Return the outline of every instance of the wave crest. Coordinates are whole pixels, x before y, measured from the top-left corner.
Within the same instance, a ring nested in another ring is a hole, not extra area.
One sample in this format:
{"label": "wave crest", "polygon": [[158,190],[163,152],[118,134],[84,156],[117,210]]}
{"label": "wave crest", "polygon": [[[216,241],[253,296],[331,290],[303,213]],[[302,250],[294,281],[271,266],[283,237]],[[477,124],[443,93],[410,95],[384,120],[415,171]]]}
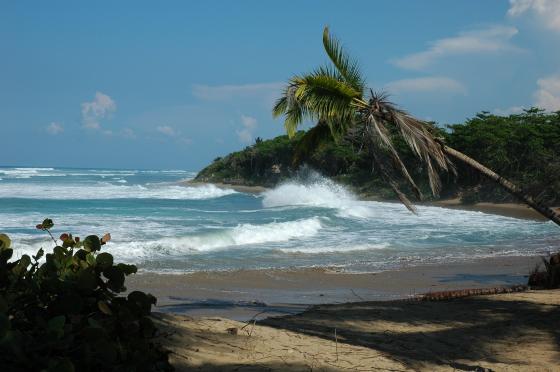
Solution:
{"label": "wave crest", "polygon": [[284,183],[273,189],[264,192],[262,204],[266,208],[273,208],[293,206],[300,206],[329,208],[338,210],[338,216],[348,218],[369,218],[375,216],[376,212],[360,200],[348,189],[322,176],[313,171],[311,174],[302,179],[297,179]]}
{"label": "wave crest", "polygon": [[117,255],[121,252],[126,252],[129,257],[134,256],[140,258],[153,258],[154,254],[166,256],[179,256],[190,253],[203,252],[257,244],[285,242],[291,240],[308,238],[316,235],[322,227],[319,217],[312,218],[286,222],[274,222],[262,225],[246,224],[241,224],[235,227],[204,233],[196,233],[191,235],[179,237],[166,237],[155,240],[130,242],[124,243],[112,242],[111,251]]}

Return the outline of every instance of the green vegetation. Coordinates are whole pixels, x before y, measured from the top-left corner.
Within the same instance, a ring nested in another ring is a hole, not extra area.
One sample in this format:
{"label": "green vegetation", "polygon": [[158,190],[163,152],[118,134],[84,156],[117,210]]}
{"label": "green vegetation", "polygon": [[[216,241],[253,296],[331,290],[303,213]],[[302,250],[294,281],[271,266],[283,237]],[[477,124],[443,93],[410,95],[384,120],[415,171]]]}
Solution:
{"label": "green vegetation", "polygon": [[[560,206],[560,113],[547,113],[537,109],[530,109],[522,113],[503,117],[483,112],[461,124],[448,125],[447,130],[437,129],[438,135],[444,138],[447,144],[493,169],[545,203]],[[305,133],[300,131],[291,139],[286,135],[259,142],[243,150],[217,159],[197,175],[197,180],[211,182],[221,182],[237,184],[272,186],[294,175],[298,166],[293,161]],[[382,180],[368,153],[347,141],[331,141],[324,141],[305,156],[305,163],[323,174],[351,187],[361,195],[389,199],[394,198],[394,193]],[[441,197],[445,198],[461,196],[464,202],[470,203],[479,201],[498,202],[516,201],[514,197],[478,172],[456,161],[457,177],[450,174],[444,175]],[[429,191],[429,184],[421,179],[424,172],[423,165],[401,139],[395,138],[395,147],[406,166],[422,191]],[[280,173],[273,173],[273,165],[279,165]]]}
{"label": "green vegetation", "polygon": [[112,254],[99,252],[110,237],[109,233],[101,238],[95,235],[87,236],[83,241],[67,233],[60,235],[60,245],[49,230],[54,226],[52,220],[46,219],[37,228],[48,233],[56,245],[51,253],[47,253],[43,264],[38,261],[44,256],[44,250],[40,249],[35,256],[22,255],[19,259],[11,261],[13,251],[9,237],[0,233],[0,365],[3,371],[168,371],[172,370],[166,353],[154,340],[156,329],[150,317],[151,307],[157,301],[152,295],[135,290],[125,297],[117,295],[125,290],[125,277],[138,271],[135,266],[114,262]]}
{"label": "green vegetation", "polygon": [[544,267],[544,270],[541,270],[541,265],[537,265],[533,271],[530,275],[528,280],[528,284],[531,288],[536,289],[547,289],[560,288],[560,252],[555,254],[549,256],[551,257],[542,257],[542,263]]}
{"label": "green vegetation", "polygon": [[[492,115],[486,112],[481,113],[461,125],[451,125],[447,142],[450,146],[479,161],[496,172],[520,186],[525,191],[548,205],[560,205],[560,113],[546,113],[542,110],[534,108],[522,113],[505,117]],[[514,200],[505,190],[496,187],[479,173],[468,167],[457,163],[459,177],[457,182],[463,192],[463,200],[468,201],[491,201],[502,202]]]}
{"label": "green vegetation", "polygon": [[303,136],[304,148],[310,150],[316,148],[324,138],[345,139],[359,147],[366,149],[380,176],[391,188],[400,201],[411,211],[415,213],[415,208],[401,188],[403,181],[418,199],[422,199],[422,193],[402,159],[396,145],[396,140],[402,140],[421,163],[427,176],[433,196],[438,196],[442,186],[438,171],[455,171],[449,159],[457,160],[488,178],[508,192],[560,226],[560,214],[537,200],[515,184],[473,158],[452,147],[427,123],[412,116],[389,101],[385,93],[377,93],[365,87],[365,79],[360,73],[357,63],[351,60],[338,41],[329,35],[329,29],[325,28],[323,34],[323,47],[331,63],[306,74],[293,76],[288,82],[281,97],[277,101],[272,111],[274,116],[283,116],[287,133],[291,137],[306,118],[316,122],[315,126]]}

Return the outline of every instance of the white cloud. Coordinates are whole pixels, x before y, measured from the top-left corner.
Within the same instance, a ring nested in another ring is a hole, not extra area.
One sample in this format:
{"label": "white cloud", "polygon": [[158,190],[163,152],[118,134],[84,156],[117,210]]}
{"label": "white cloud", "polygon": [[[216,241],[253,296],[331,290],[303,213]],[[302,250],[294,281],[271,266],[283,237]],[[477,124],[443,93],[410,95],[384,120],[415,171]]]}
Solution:
{"label": "white cloud", "polygon": [[516,17],[530,12],[534,15],[548,28],[553,30],[560,31],[560,0],[510,0],[510,7],[507,13],[509,16]]}
{"label": "white cloud", "polygon": [[523,112],[524,108],[525,107],[519,106],[513,106],[508,108],[504,109],[497,108],[492,111],[493,114],[500,116],[508,116],[514,114],[519,114]]}
{"label": "white cloud", "polygon": [[231,102],[238,105],[250,103],[252,107],[258,105],[268,111],[272,108],[276,100],[281,96],[285,83],[275,82],[269,83],[246,84],[238,85],[220,85],[216,86],[202,85],[192,85],[192,95],[203,101],[214,102]]}
{"label": "white cloud", "polygon": [[133,139],[137,138],[136,137],[136,135],[135,131],[130,128],[124,128],[121,133],[124,138]]}
{"label": "white cloud", "polygon": [[419,92],[432,92],[455,93],[460,93],[465,94],[467,90],[463,84],[456,80],[445,77],[423,77],[421,78],[404,79],[391,82],[385,85],[385,87],[389,92],[397,94],[401,93],[412,92],[418,93]]}
{"label": "white cloud", "polygon": [[193,143],[193,140],[191,138],[185,137],[181,137],[176,141],[180,144],[189,145]]}
{"label": "white cloud", "polygon": [[[554,75],[544,78],[538,79],[537,82],[538,89],[533,94],[533,103],[531,106],[544,109],[551,112],[560,111],[560,75]],[[506,109],[494,109],[493,112],[497,115],[506,115],[522,113],[525,108],[521,106],[513,106]]]}
{"label": "white cloud", "polygon": [[81,104],[82,109],[81,111],[82,115],[82,119],[84,127],[91,129],[101,129],[100,120],[105,118],[112,113],[115,112],[117,107],[115,101],[109,96],[105,94],[100,92],[96,92],[95,95],[94,100],[90,102],[85,102]]}
{"label": "white cloud", "polygon": [[556,111],[560,110],[560,74],[555,76],[549,76],[549,77],[540,79],[537,81],[538,89],[534,94],[535,106],[544,109],[548,111]]}
{"label": "white cloud", "polygon": [[176,134],[176,132],[174,128],[170,126],[159,126],[155,129],[159,132],[167,136],[175,136]]}
{"label": "white cloud", "polygon": [[156,130],[160,133],[174,141],[179,144],[184,145],[188,145],[192,144],[193,140],[189,137],[184,136],[181,131],[182,130],[178,130],[171,126],[166,125],[164,126],[160,126],[156,127]]}
{"label": "white cloud", "polygon": [[242,115],[241,118],[241,120],[244,126],[245,127],[252,130],[256,128],[257,126],[257,121],[255,118],[248,116]]}
{"label": "white cloud", "polygon": [[256,119],[252,117],[248,116],[242,115],[241,120],[243,127],[242,129],[236,130],[239,140],[243,143],[248,144],[252,143],[254,134],[253,134],[258,124]]}
{"label": "white cloud", "polygon": [[517,29],[512,27],[498,26],[493,26],[485,29],[473,30],[461,33],[458,36],[436,40],[427,50],[409,55],[396,60],[394,63],[401,68],[410,69],[422,69],[429,66],[437,60],[448,56],[475,53],[484,53],[521,50],[509,42],[512,37],[518,33]]}
{"label": "white cloud", "polygon": [[193,85],[192,90],[193,95],[199,99],[213,101],[223,101],[238,97],[243,97],[267,94],[273,94],[280,95],[284,83],[274,82],[272,83],[244,84],[245,85],[222,85],[218,86],[200,85]]}
{"label": "white cloud", "polygon": [[60,124],[55,122],[51,122],[46,128],[46,130],[49,134],[54,135],[56,135],[63,132],[64,130],[63,126]]}

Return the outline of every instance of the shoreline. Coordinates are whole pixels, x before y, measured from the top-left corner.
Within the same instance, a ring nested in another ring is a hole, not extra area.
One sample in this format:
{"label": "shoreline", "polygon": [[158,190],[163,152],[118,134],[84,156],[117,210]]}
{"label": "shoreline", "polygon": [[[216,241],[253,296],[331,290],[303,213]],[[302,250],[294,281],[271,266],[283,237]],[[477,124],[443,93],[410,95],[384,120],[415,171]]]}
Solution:
{"label": "shoreline", "polygon": [[300,313],[313,305],[345,303],[359,301],[371,301],[405,299],[424,293],[453,290],[499,287],[526,284],[528,275],[541,260],[539,256],[508,256],[475,259],[463,262],[414,266],[404,265],[400,268],[374,273],[347,273],[326,269],[245,270],[218,272],[214,271],[179,274],[161,274],[141,272],[127,279],[128,290],[140,289],[156,296],[158,301],[155,311],[193,316],[215,316],[238,320],[248,320],[258,314],[258,319],[274,316]]}
{"label": "shoreline", "polygon": [[[546,221],[546,218],[525,204],[521,203],[503,203],[481,202],[473,204],[462,204],[459,198],[450,198],[436,201],[415,203],[415,205],[422,206],[432,206],[451,209],[455,209],[480,212],[508,217],[531,220]],[[222,183],[207,182],[188,180],[179,183],[186,186],[194,186],[213,185],[222,189],[231,189],[238,192],[252,194],[259,194],[272,188],[261,186],[251,186]],[[392,200],[384,200],[366,197],[358,195],[359,200],[368,201],[399,203],[398,201]],[[553,207],[556,211],[560,212],[560,207]]]}
{"label": "shoreline", "polygon": [[[461,203],[459,198],[453,198],[451,199],[446,199],[432,202],[420,205],[436,206],[444,208],[455,209],[470,211],[476,211],[485,213],[530,220],[547,221],[547,219],[543,216],[527,205],[522,203],[499,203],[481,202],[470,205]],[[560,212],[560,207],[552,207],[558,212]]]}

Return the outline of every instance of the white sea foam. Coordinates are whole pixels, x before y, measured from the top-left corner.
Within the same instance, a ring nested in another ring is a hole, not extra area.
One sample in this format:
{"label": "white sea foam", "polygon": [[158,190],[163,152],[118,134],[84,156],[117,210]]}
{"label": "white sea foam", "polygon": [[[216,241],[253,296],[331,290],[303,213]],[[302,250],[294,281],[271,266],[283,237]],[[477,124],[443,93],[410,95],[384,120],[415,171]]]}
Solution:
{"label": "white sea foam", "polygon": [[30,178],[34,176],[47,176],[54,171],[54,168],[4,168],[0,169],[0,173],[7,178]]}
{"label": "white sea foam", "polygon": [[417,206],[418,215],[412,214],[400,203],[365,201],[359,200],[353,193],[343,186],[323,177],[315,173],[303,180],[297,179],[284,183],[273,189],[267,191],[262,194],[262,203],[264,208],[301,208],[314,207],[334,209],[337,217],[356,219],[372,219],[379,223],[386,223],[391,225],[414,226],[415,235],[427,232],[436,232],[440,229],[446,234],[445,228],[448,227],[459,230],[473,230],[478,229],[487,230],[494,229],[498,231],[508,227],[532,229],[531,223],[514,218],[496,215],[475,211],[455,210],[429,206]]}
{"label": "white sea foam", "polygon": [[376,250],[388,249],[391,245],[389,243],[369,244],[342,244],[342,242],[337,242],[339,244],[327,245],[322,242],[315,242],[319,244],[299,246],[284,248],[278,248],[278,251],[289,254],[311,254],[334,253],[339,253],[343,252],[345,253],[361,251]]}
{"label": "white sea foam", "polygon": [[4,183],[0,185],[0,198],[52,199],[57,200],[109,199],[173,199],[196,200],[217,198],[236,193],[236,191],[229,189],[222,189],[210,184],[198,186],[184,186],[164,184],[156,184],[147,186],[137,185],[116,185],[109,183],[101,183],[80,185],[78,184],[58,184],[52,183],[28,184],[23,187],[19,184]]}
{"label": "white sea foam", "polygon": [[312,218],[286,222],[274,222],[260,225],[252,224],[241,224],[235,227],[200,233],[194,233],[186,236],[176,237],[165,237],[155,240],[145,240],[126,242],[113,242],[110,247],[110,251],[116,255],[126,252],[126,255],[145,259],[160,255],[171,257],[192,253],[203,252],[253,245],[272,243],[285,242],[293,240],[310,238],[316,235],[322,227],[319,217]]}
{"label": "white sea foam", "polygon": [[290,206],[297,206],[318,207],[336,209],[340,217],[353,218],[368,218],[375,217],[377,213],[366,203],[359,201],[355,195],[343,186],[323,177],[313,175],[311,179],[302,182],[298,180],[284,183],[274,189],[263,192],[263,206],[266,208],[274,208]]}
{"label": "white sea foam", "polygon": [[102,178],[111,177],[121,177],[134,176],[139,174],[162,174],[168,177],[171,176],[176,176],[183,179],[190,179],[194,177],[196,173],[184,170],[127,170],[105,169],[75,169],[19,167],[17,168],[0,168],[0,175],[1,175],[8,179],[26,179],[34,177],[98,177]]}

